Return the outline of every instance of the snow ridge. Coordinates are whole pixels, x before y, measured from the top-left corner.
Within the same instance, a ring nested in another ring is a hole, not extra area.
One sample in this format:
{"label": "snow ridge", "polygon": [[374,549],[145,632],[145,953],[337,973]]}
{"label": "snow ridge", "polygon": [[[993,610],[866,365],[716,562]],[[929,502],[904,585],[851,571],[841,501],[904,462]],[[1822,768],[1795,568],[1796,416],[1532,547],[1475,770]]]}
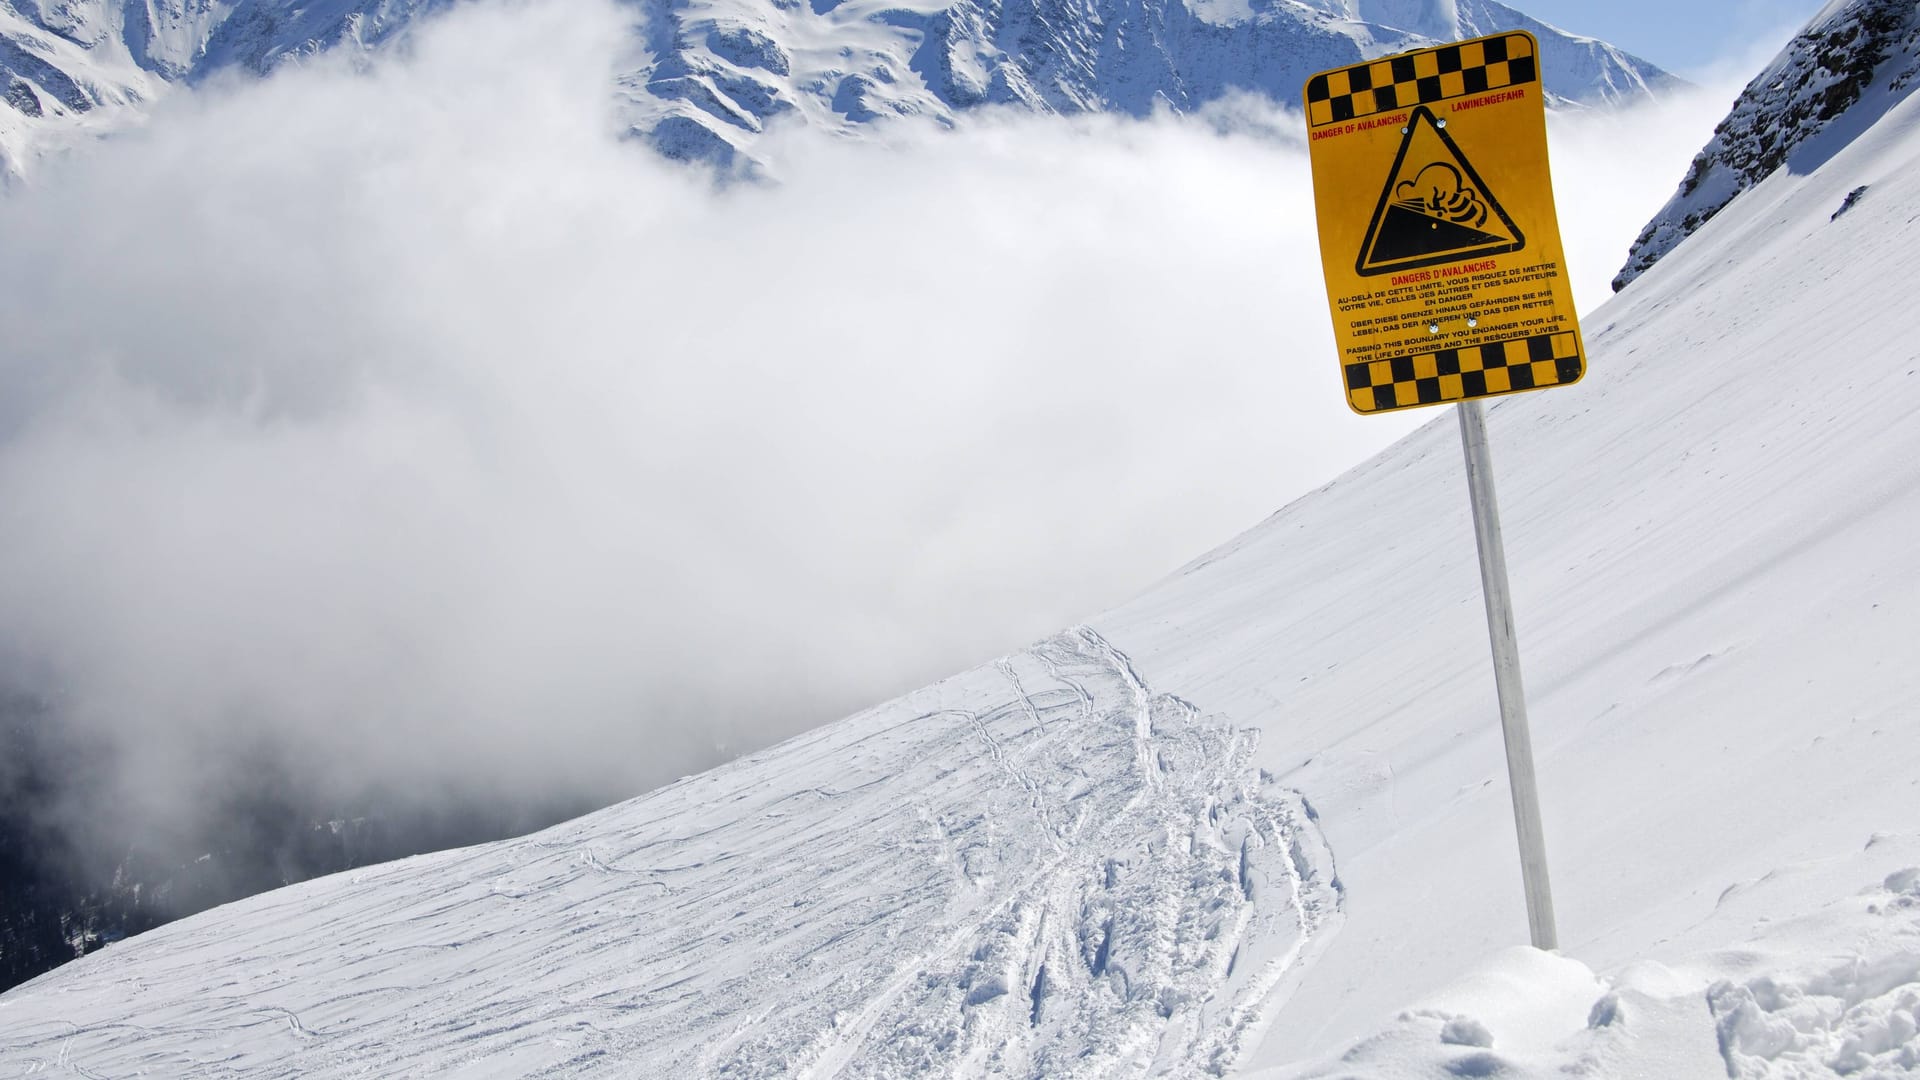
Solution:
{"label": "snow ridge", "polygon": [[477,1064],[521,1075],[582,1076],[617,1066],[636,1075],[843,1076],[954,1075],[1086,1077],[1223,1074],[1237,1063],[1342,918],[1332,857],[1301,798],[1249,765],[1256,738],[1144,683],[1127,658],[1090,627],[1078,627],[1006,659],[713,772],[527,839],[427,856],[278,891],[172,924],[58,970],[0,1000],[0,1068],[318,1076]]}

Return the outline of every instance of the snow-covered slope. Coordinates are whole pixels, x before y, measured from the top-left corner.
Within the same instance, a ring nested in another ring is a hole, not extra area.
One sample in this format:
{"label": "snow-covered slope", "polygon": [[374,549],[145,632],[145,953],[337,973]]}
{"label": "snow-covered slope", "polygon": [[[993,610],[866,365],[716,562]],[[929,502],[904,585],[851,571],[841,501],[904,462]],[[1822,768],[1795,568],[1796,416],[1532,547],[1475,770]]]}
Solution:
{"label": "snow-covered slope", "polygon": [[[1146,1060],[1224,1068],[1244,1052],[1281,988],[1307,966],[1339,924],[1339,893],[1330,858],[1304,801],[1251,766],[1252,735],[1146,683],[1100,634],[1081,627],[1019,655],[636,801],[523,840],[431,855],[276,891],[107,949],[96,988],[41,980],[0,1001],[0,1070],[44,1062],[91,1071],[308,1076],[475,1069],[501,1075],[766,1076],[1001,1074],[1108,1077]],[[106,1042],[82,1049],[74,1034],[91,1028]],[[125,1027],[132,1001],[147,1015]]]}
{"label": "snow-covered slope", "polygon": [[532,837],[337,876],[232,904],[108,948],[0,997],[0,1070],[51,1075],[445,1073],[468,1075],[1206,1075],[1244,1067],[1282,1076],[1891,1076],[1920,1058],[1920,715],[1920,572],[1910,554],[1920,527],[1920,355],[1899,316],[1920,256],[1909,238],[1920,204],[1920,101],[1904,99],[1804,174],[1782,169],[1754,187],[1586,322],[1592,370],[1579,387],[1503,399],[1489,411],[1533,719],[1564,956],[1508,951],[1526,935],[1459,450],[1450,414],[1120,608],[1031,649],[663,791]]}
{"label": "snow-covered slope", "polygon": [[1812,171],[1920,85],[1920,9],[1906,0],[1831,0],[1764,71],[1749,83],[1709,143],[1697,156],[1674,196],[1639,236],[1613,286],[1623,288],[1745,191],[1783,167],[1802,175]]}
{"label": "snow-covered slope", "polygon": [[[884,117],[921,116],[949,123],[964,109],[993,103],[1056,112],[1115,110],[1140,115],[1162,104],[1185,111],[1241,89],[1291,101],[1310,72],[1439,40],[1524,26],[1541,38],[1549,91],[1565,101],[1602,102],[1642,96],[1672,83],[1671,75],[1601,42],[1563,32],[1490,0],[811,0],[634,0],[634,67],[617,78],[626,124],[671,155],[731,163],[782,116],[845,134]],[[169,83],[235,70],[259,73],[318,49],[378,47],[453,0],[234,0],[0,0],[0,151],[0,164],[16,173],[44,142],[60,143],[114,118],[125,123]]]}
{"label": "snow-covered slope", "polygon": [[133,54],[104,0],[75,0],[67,5],[0,2],[0,177],[19,173],[23,160],[75,139],[86,138],[136,117],[141,107],[164,91],[168,79],[154,67],[152,57],[145,65]]}

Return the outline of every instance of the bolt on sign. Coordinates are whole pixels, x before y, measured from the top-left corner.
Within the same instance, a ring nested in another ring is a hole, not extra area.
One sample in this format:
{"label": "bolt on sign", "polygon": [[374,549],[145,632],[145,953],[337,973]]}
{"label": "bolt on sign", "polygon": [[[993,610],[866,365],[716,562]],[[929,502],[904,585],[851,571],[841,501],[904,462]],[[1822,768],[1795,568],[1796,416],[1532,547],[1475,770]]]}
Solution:
{"label": "bolt on sign", "polygon": [[1526,32],[1510,32],[1394,56],[1317,74],[1304,87],[1315,198],[1325,277],[1350,408],[1366,414],[1571,384],[1584,375],[1584,354],[1552,198],[1537,41]]}

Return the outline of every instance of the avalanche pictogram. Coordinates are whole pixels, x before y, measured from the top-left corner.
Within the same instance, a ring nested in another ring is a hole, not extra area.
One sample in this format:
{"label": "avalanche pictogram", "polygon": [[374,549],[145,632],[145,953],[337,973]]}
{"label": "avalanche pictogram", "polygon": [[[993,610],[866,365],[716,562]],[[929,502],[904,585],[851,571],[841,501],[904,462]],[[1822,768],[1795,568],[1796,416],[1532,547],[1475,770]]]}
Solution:
{"label": "avalanche pictogram", "polygon": [[1361,276],[1372,276],[1524,249],[1526,240],[1431,110],[1423,106],[1415,109],[1354,267]]}

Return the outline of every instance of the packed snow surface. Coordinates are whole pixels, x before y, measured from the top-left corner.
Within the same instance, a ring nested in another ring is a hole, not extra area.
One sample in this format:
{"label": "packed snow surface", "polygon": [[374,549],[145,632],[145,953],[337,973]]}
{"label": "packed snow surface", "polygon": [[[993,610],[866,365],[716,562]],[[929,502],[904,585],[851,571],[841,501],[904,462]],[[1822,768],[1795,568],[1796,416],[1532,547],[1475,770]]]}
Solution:
{"label": "packed snow surface", "polygon": [[[439,854],[295,886],[219,910],[242,919],[191,920],[107,950],[108,981],[96,988],[0,1005],[0,1068],[45,1062],[98,1074],[319,1076],[470,1068],[503,1075],[897,1076],[966,1073],[1104,1078],[1151,1063],[1224,1072],[1257,1033],[1281,987],[1320,950],[1340,917],[1332,863],[1304,802],[1248,764],[1254,736],[1149,686],[1103,637],[1084,626],[982,669],[615,809],[523,840]],[[139,1021],[125,1023],[127,1002],[143,1002]]]}
{"label": "packed snow surface", "polygon": [[[263,895],[120,943],[0,997],[0,1073],[48,1075],[831,1075],[1196,1076],[1242,1069],[1273,1077],[1799,1077],[1911,1075],[1920,1055],[1920,600],[1920,354],[1907,317],[1920,264],[1920,103],[1909,97],[1813,169],[1764,179],[1586,321],[1592,371],[1578,387],[1503,399],[1489,410],[1563,948],[1559,957],[1523,950],[1525,924],[1456,429],[1450,414],[1112,612],[1013,656],[676,786],[523,840],[434,855]],[[1303,392],[1339,393],[1330,358],[1299,356]]]}

